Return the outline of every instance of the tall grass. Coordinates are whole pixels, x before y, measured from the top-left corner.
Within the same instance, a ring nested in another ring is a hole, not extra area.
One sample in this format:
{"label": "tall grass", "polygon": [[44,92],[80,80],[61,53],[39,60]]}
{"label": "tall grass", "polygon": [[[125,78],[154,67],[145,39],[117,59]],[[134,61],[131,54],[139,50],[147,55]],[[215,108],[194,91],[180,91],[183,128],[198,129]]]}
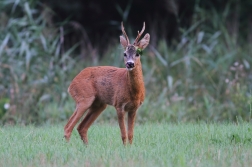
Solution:
{"label": "tall grass", "polygon": [[[25,122],[38,122],[40,118],[38,112],[40,107],[50,101],[54,101],[60,105],[66,97],[66,92],[65,88],[69,81],[67,77],[72,71],[75,62],[69,56],[76,46],[74,46],[69,50],[63,53],[62,50],[61,36],[59,32],[59,28],[51,24],[47,17],[47,15],[50,11],[45,7],[42,12],[38,10],[38,4],[33,5],[33,3],[28,1],[4,1],[3,3],[6,8],[2,14],[6,16],[7,24],[2,25],[0,39],[1,37],[0,56],[0,79],[1,77],[0,86],[1,91],[0,95],[1,99],[6,98],[9,100],[10,106],[4,120],[20,121],[25,120]],[[8,9],[12,9],[10,13],[8,13]]]}
{"label": "tall grass", "polygon": [[159,116],[165,119],[169,116],[171,118],[175,116],[175,120],[187,121],[190,120],[212,120],[216,121],[227,120],[235,120],[239,117],[245,120],[251,120],[251,105],[252,101],[251,94],[251,64],[252,60],[249,44],[244,44],[243,40],[237,37],[239,34],[230,33],[226,25],[230,11],[228,7],[222,13],[218,13],[214,10],[207,13],[196,6],[193,23],[189,29],[181,30],[182,35],[179,42],[174,42],[170,48],[164,40],[160,40],[156,47],[150,46],[150,52],[147,53],[148,59],[144,59],[144,68],[147,88],[149,93],[149,104],[154,103],[154,108],[150,112],[158,113],[162,112],[163,116]]}
{"label": "tall grass", "polygon": [[[141,58],[147,92],[145,102],[138,112],[138,122],[176,121],[224,121],[228,120],[235,121],[239,119],[250,121],[252,98],[251,94],[252,82],[251,64],[252,60],[250,48],[246,41],[237,37],[234,32],[230,33],[226,24],[231,9],[227,6],[223,13],[219,13],[215,10],[204,11],[196,3],[192,24],[189,29],[181,29],[181,38],[168,45],[166,39],[159,39],[157,43],[152,43]],[[118,44],[109,47],[103,56],[94,51],[93,56],[98,58],[94,61],[81,58],[75,50],[78,43],[68,50],[64,50],[64,23],[54,24],[51,19],[53,13],[50,9],[36,1],[26,1],[5,0],[1,2],[0,41],[0,116],[1,122],[37,123],[46,122],[54,123],[67,119],[74,110],[74,104],[67,94],[67,88],[73,77],[83,68],[94,65],[109,65],[123,67],[122,48]],[[102,121],[110,119],[112,121],[116,119],[114,110],[110,107],[101,116],[99,120]],[[124,13],[118,8],[125,20],[130,10],[129,6]]]}

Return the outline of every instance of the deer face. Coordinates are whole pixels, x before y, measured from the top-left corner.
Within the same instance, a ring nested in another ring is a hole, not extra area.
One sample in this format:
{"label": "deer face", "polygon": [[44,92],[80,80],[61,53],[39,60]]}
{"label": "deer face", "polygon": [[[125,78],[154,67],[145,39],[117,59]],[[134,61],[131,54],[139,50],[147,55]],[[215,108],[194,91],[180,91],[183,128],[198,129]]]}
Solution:
{"label": "deer face", "polygon": [[136,51],[136,47],[133,45],[129,45],[124,52],[124,62],[127,69],[127,70],[131,71],[135,66],[137,61],[138,58],[139,60],[140,56]]}
{"label": "deer face", "polygon": [[129,40],[123,26],[123,22],[122,24],[122,31],[124,35],[125,36],[120,36],[120,42],[121,44],[124,48],[125,49],[124,54],[124,62],[127,69],[128,70],[130,71],[134,69],[134,67],[138,64],[136,63],[140,60],[140,56],[138,52],[137,53],[137,49],[143,50],[148,46],[150,38],[150,35],[147,33],[139,42],[139,39],[141,36],[145,28],[145,22],[142,29],[140,33],[138,31],[138,34],[133,44],[130,44]]}

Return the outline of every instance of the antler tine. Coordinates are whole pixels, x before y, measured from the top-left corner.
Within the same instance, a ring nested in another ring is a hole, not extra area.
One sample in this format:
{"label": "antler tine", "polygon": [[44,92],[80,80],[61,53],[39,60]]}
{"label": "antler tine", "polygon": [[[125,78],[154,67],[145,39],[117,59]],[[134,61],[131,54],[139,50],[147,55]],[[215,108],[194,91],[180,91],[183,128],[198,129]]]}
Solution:
{"label": "antler tine", "polygon": [[123,24],[123,22],[121,22],[121,28],[124,35],[127,41],[128,45],[130,44],[129,38],[128,37],[125,31]]}
{"label": "antler tine", "polygon": [[138,30],[138,34],[133,44],[133,45],[137,44],[138,41],[145,29],[145,21],[143,24],[143,27],[140,33],[139,32]]}

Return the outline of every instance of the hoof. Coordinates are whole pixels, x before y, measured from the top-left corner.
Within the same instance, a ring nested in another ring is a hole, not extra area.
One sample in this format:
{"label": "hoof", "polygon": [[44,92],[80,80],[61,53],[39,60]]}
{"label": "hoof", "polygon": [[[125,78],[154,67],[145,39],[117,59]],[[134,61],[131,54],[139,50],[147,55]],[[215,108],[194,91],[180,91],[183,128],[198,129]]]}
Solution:
{"label": "hoof", "polygon": [[65,134],[64,136],[65,139],[68,143],[70,139],[70,137],[67,137]]}

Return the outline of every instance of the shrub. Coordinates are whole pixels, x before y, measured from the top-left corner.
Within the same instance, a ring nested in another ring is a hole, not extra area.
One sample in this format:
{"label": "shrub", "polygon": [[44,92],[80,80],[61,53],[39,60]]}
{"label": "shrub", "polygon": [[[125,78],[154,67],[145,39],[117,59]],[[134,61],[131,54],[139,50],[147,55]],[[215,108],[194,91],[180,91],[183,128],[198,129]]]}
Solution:
{"label": "shrub", "polygon": [[[166,39],[159,39],[157,43],[151,44],[141,57],[147,93],[145,102],[139,111],[137,121],[141,123],[148,121],[154,122],[159,121],[219,121],[243,119],[244,120],[251,121],[251,106],[252,102],[251,93],[252,83],[251,65],[252,59],[250,49],[250,44],[236,34],[230,33],[226,25],[230,11],[228,6],[222,13],[218,13],[213,9],[206,12],[196,5],[192,26],[188,29],[181,30],[181,37],[179,41],[174,41],[168,45]],[[92,59],[82,59],[74,49],[79,45],[76,44],[64,52],[64,32],[65,24],[61,23],[54,24],[51,18],[53,12],[45,6],[40,4],[38,0],[4,0],[0,6],[1,11],[0,18],[0,59],[0,119],[4,122],[39,123],[43,122],[54,123],[68,119],[74,109],[74,102],[68,98],[67,88],[73,77],[84,67],[98,64],[102,65],[123,66],[122,50],[119,44],[108,47],[103,56],[97,55],[97,48],[90,47]],[[108,112],[100,117],[99,121],[109,120],[113,121],[117,118],[113,109],[108,108]],[[89,53],[88,47],[82,47],[83,53]],[[10,104],[9,109],[5,104]]]}
{"label": "shrub", "polygon": [[[74,61],[69,56],[76,46],[74,46],[69,50],[63,53],[62,50],[62,43],[60,39],[63,35],[59,33],[60,26],[53,25],[48,17],[51,14],[49,9],[43,6],[39,5],[38,1],[3,1],[4,8],[5,7],[1,14],[1,17],[5,17],[5,23],[1,22],[1,28],[0,38],[2,42],[0,48],[0,97],[10,100],[10,107],[3,120],[7,120],[11,117],[15,117],[15,121],[36,122],[40,122],[39,116],[39,108],[46,102],[53,101],[59,104],[63,100],[65,99],[66,90],[66,86],[69,82],[67,75],[74,65]],[[37,8],[43,8],[40,10]]]}

